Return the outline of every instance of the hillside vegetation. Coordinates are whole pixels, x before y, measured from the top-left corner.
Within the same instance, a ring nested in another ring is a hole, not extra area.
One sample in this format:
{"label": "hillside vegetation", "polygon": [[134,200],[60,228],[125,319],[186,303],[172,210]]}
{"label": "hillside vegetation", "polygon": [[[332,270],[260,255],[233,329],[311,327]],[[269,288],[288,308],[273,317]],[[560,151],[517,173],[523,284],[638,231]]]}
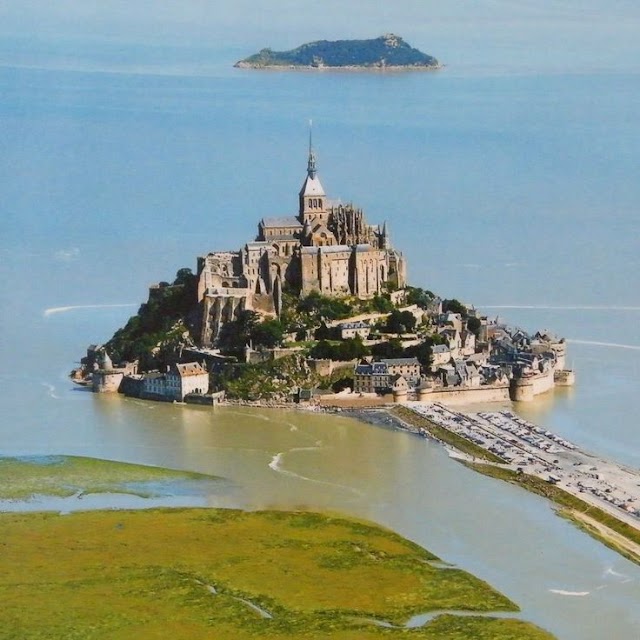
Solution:
{"label": "hillside vegetation", "polygon": [[402,67],[435,69],[440,66],[437,59],[412,47],[401,38],[392,34],[387,34],[374,39],[360,40],[344,40],[332,41],[322,40],[304,44],[292,50],[278,52],[267,48],[239,62],[234,66],[255,68],[281,66],[286,67],[308,67],[312,68],[329,67],[363,67],[367,68]]}

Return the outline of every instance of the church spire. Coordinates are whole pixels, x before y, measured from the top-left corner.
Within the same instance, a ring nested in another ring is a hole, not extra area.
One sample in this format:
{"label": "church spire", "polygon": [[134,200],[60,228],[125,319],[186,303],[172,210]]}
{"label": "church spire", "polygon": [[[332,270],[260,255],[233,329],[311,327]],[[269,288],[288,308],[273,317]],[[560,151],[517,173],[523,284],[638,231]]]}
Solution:
{"label": "church spire", "polygon": [[310,179],[315,179],[317,173],[315,153],[314,154],[312,139],[312,120],[309,120],[309,150],[307,172]]}
{"label": "church spire", "polygon": [[312,132],[312,122],[310,119],[309,124],[309,152],[307,170],[307,175],[299,194],[299,220],[303,225],[308,221],[316,220],[326,224],[328,211],[327,210],[326,196],[317,174],[316,159],[313,147]]}

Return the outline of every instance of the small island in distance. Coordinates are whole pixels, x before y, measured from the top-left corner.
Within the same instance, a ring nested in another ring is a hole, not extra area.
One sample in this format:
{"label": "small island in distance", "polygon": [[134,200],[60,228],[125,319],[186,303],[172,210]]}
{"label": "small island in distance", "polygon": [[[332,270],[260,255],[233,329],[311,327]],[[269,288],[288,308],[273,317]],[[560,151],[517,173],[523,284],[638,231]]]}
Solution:
{"label": "small island in distance", "polygon": [[412,47],[400,37],[393,34],[387,34],[374,39],[360,40],[344,40],[332,41],[322,40],[304,44],[292,50],[279,52],[266,48],[255,54],[237,62],[234,66],[240,68],[265,69],[335,69],[339,68],[360,70],[381,69],[408,69],[431,70],[439,69],[443,66],[437,59]]}

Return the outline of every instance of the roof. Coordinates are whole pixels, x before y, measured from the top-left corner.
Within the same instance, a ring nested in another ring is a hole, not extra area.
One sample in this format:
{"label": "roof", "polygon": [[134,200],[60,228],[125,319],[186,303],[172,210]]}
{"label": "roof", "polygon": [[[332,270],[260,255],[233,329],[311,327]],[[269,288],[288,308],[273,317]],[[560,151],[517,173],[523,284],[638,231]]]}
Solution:
{"label": "roof", "polygon": [[317,176],[312,178],[311,176],[307,176],[303,185],[300,192],[300,196],[325,196],[324,190]]}
{"label": "roof", "polygon": [[382,362],[389,366],[408,365],[419,365],[419,362],[417,358],[413,357],[414,358],[399,358],[385,359],[380,362]]}
{"label": "roof", "polygon": [[347,245],[328,245],[326,246],[322,246],[318,247],[321,253],[332,253],[347,252],[351,252],[351,247]]}
{"label": "roof", "polygon": [[147,380],[158,379],[163,379],[165,378],[165,374],[160,372],[151,372],[144,374],[143,380]]}
{"label": "roof", "polygon": [[356,252],[367,252],[375,249],[369,244],[357,244],[355,248]]}
{"label": "roof", "polygon": [[368,324],[362,321],[355,321],[353,322],[345,322],[338,325],[340,329],[347,329],[366,328],[370,328]]}
{"label": "roof", "polygon": [[280,217],[273,217],[263,218],[260,224],[264,227],[289,227],[302,228],[302,225],[299,221],[295,216],[284,216]]}
{"label": "roof", "polygon": [[368,364],[360,364],[356,366],[355,373],[358,374],[372,375],[375,374],[379,375],[383,375],[388,373],[387,365],[383,362],[375,362]]}
{"label": "roof", "polygon": [[432,348],[432,353],[449,353],[450,351],[449,347],[447,345],[441,344],[437,344],[439,345],[434,345]]}
{"label": "roof", "polygon": [[330,253],[334,253],[351,252],[351,247],[347,245],[329,245],[325,246],[305,246],[301,247],[301,252],[307,254],[320,252],[324,254]]}
{"label": "roof", "polygon": [[265,247],[270,246],[270,242],[268,241],[252,241],[247,243],[246,242],[246,247],[249,248],[261,248]]}
{"label": "roof", "polygon": [[178,374],[182,377],[186,377],[198,375],[207,374],[206,369],[198,362],[191,362],[193,363],[176,364],[175,366]]}
{"label": "roof", "polygon": [[278,234],[276,235],[270,235],[268,244],[271,244],[276,241],[286,241],[299,242],[299,239],[293,234]]}

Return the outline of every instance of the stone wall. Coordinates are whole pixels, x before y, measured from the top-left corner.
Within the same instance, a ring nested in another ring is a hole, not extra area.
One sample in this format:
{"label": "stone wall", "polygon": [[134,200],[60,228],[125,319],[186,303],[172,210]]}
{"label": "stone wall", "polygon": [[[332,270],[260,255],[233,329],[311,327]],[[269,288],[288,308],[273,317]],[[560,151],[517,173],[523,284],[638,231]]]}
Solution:
{"label": "stone wall", "polygon": [[510,398],[509,393],[509,384],[502,385],[494,385],[476,388],[458,388],[440,389],[437,391],[421,394],[421,401],[426,402],[440,402],[444,404],[457,405],[471,404],[489,402],[508,402]]}

